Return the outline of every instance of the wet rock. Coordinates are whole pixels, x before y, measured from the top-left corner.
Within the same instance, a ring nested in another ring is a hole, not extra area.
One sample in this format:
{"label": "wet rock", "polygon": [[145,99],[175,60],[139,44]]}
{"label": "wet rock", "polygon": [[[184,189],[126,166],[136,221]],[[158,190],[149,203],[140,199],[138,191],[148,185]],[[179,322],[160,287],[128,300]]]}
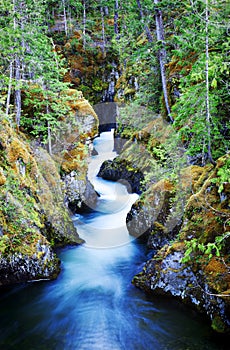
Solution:
{"label": "wet rock", "polygon": [[133,166],[128,162],[122,159],[116,158],[112,161],[110,160],[103,162],[103,163],[101,167],[97,176],[101,177],[104,179],[114,181],[118,181],[126,185],[127,189],[129,193],[134,192],[138,194],[142,193],[143,189],[143,187],[141,183],[143,181],[144,177],[142,173],[137,168],[133,168]]}
{"label": "wet rock", "polygon": [[60,261],[55,254],[47,241],[42,238],[38,240],[34,253],[32,255],[19,252],[5,256],[0,256],[0,286],[5,286],[10,284],[14,284],[23,282],[39,280],[48,280],[56,278],[60,271]]}
{"label": "wet rock", "polygon": [[43,214],[43,221],[44,227],[42,230],[43,234],[51,241],[53,241],[56,245],[75,244],[83,242],[79,237],[71,219],[68,209],[64,202],[64,191],[63,186],[57,166],[49,154],[42,148],[36,148],[34,151],[34,158],[37,162],[39,171],[37,177],[37,186],[38,190],[37,192],[38,198],[37,198],[40,209]]}
{"label": "wet rock", "polygon": [[66,115],[66,119],[61,121],[61,126],[50,143],[49,152],[36,140],[29,142],[27,137],[21,132],[16,133],[10,126],[6,120],[2,121],[3,126],[0,138],[1,147],[0,172],[0,207],[0,286],[15,283],[23,282],[31,280],[55,278],[60,270],[59,261],[53,252],[51,246],[62,246],[71,244],[80,244],[84,242],[79,236],[71,218],[66,191],[64,177],[72,172],[78,173],[77,180],[79,185],[73,184],[74,191],[69,191],[69,196],[84,202],[87,206],[92,206],[96,196],[90,184],[86,179],[87,167],[87,158],[90,154],[91,139],[97,135],[98,129],[98,119],[93,109],[77,90],[71,89],[67,92],[67,102],[72,113]]}
{"label": "wet rock", "polygon": [[[230,312],[229,293],[230,289],[229,266],[229,242],[228,238],[229,224],[229,191],[227,183],[223,185],[224,200],[218,191],[220,169],[228,166],[229,156],[224,156],[218,160],[215,168],[210,165],[203,168],[196,166],[192,166],[182,170],[180,186],[183,191],[191,182],[191,190],[184,195],[185,204],[183,210],[178,212],[178,207],[174,208],[170,202],[172,192],[168,186],[159,191],[159,183],[153,185],[151,189],[142,195],[142,200],[134,204],[129,215],[134,215],[132,219],[134,223],[141,219],[142,225],[148,229],[148,246],[152,251],[153,258],[148,260],[142,271],[134,278],[133,283],[138,287],[154,294],[166,294],[180,299],[205,314],[210,319],[213,329],[218,332],[230,333]],[[181,217],[180,221],[169,220],[174,212]],[[207,250],[208,247],[217,247],[219,238],[222,243],[216,255],[216,249]],[[194,245],[190,247],[190,254],[188,252],[189,241]],[[181,261],[188,253],[190,258]],[[139,224],[136,234],[142,229]],[[163,195],[167,188],[168,195]]]}
{"label": "wet rock", "polygon": [[[135,276],[132,283],[139,288],[157,295],[164,295],[173,296],[180,299],[187,304],[208,316],[212,322],[213,328],[218,331],[228,332],[230,328],[230,316],[227,304],[225,302],[225,298],[213,293],[206,281],[202,270],[195,271],[189,266],[182,263],[181,260],[183,257],[183,250],[175,251],[167,246],[165,246],[155,257],[147,262],[142,271],[142,272]],[[219,329],[215,329],[215,325],[218,319],[219,325]]]}
{"label": "wet rock", "polygon": [[127,215],[126,221],[128,230],[131,235],[135,237],[141,237],[148,242],[148,247],[155,250],[159,249],[171,239],[177,233],[180,220],[178,218],[174,221],[172,220],[171,213],[171,204],[170,200],[173,198],[174,186],[167,180],[161,180],[149,188],[136,203],[134,203],[130,211]]}
{"label": "wet rock", "polygon": [[72,212],[72,213],[76,213],[94,210],[96,206],[98,195],[95,190],[93,186],[88,179],[83,179],[74,171],[64,177],[65,185],[65,200],[67,205]]}

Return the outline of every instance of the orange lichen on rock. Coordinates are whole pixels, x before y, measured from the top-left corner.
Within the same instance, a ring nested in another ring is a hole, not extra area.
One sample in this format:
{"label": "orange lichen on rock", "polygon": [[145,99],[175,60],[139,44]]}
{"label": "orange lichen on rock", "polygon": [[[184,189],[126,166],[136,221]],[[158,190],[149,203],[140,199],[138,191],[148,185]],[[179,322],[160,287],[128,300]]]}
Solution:
{"label": "orange lichen on rock", "polygon": [[197,188],[197,183],[201,183],[199,181],[201,177],[204,173],[206,171],[205,167],[201,167],[196,165],[192,165],[188,167],[183,169],[181,172],[181,182],[182,188],[186,189],[189,185],[194,192]]}
{"label": "orange lichen on rock", "polygon": [[114,18],[109,18],[111,19],[107,19],[107,24],[110,26],[114,26]]}
{"label": "orange lichen on rock", "polygon": [[74,74],[70,71],[68,71],[64,76],[64,82],[69,82],[69,83],[71,82],[77,85],[77,86],[80,85],[81,80],[79,79],[81,78],[75,77],[74,78]]}
{"label": "orange lichen on rock", "polygon": [[78,112],[80,116],[92,115],[97,121],[98,119],[98,118],[94,110],[87,100],[84,98],[82,92],[74,89],[69,89],[65,91],[65,95],[68,97],[66,102],[72,111],[76,111]]}
{"label": "orange lichen on rock", "polygon": [[[216,257],[212,257],[208,264],[205,266],[204,271],[207,273],[214,273],[216,275],[221,273],[222,274],[228,274],[228,269],[226,265],[226,264],[223,263],[223,261]],[[230,280],[230,274],[229,276],[229,282]]]}
{"label": "orange lichen on rock", "polygon": [[80,31],[74,31],[73,36],[73,38],[80,40],[82,37],[82,32]]}
{"label": "orange lichen on rock", "polygon": [[89,104],[87,100],[83,99],[75,101],[74,106],[74,108],[76,108],[80,114],[82,116],[91,115],[95,117],[97,120],[97,116],[91,105]]}
{"label": "orange lichen on rock", "polygon": [[8,149],[8,158],[11,163],[13,163],[17,160],[21,158],[26,165],[28,163],[30,159],[29,148],[17,138],[14,138],[11,143]]}
{"label": "orange lichen on rock", "polygon": [[147,190],[146,195],[144,200],[146,205],[149,206],[147,205],[153,206],[158,203],[158,204],[161,203],[162,200],[167,202],[169,197],[171,195],[175,188],[173,184],[168,180],[167,179],[163,179],[154,184]]}
{"label": "orange lichen on rock", "polygon": [[166,179],[163,179],[161,180],[155,184],[154,184],[152,188],[153,192],[156,191],[165,191],[170,192],[174,190],[175,188],[171,181],[170,181]]}
{"label": "orange lichen on rock", "polygon": [[71,68],[72,69],[79,70],[81,72],[85,69],[84,64],[84,58],[81,56],[77,56],[76,58],[76,55],[72,55],[68,56],[68,58],[69,64]]}
{"label": "orange lichen on rock", "polygon": [[6,180],[6,178],[4,174],[3,170],[0,166],[0,186],[5,184]]}
{"label": "orange lichen on rock", "polygon": [[199,239],[199,242],[205,244],[215,242],[216,236],[223,236],[230,229],[227,218],[230,217],[230,212],[227,206],[222,209],[223,200],[221,200],[218,188],[213,180],[217,179],[219,167],[225,164],[226,157],[218,161],[217,160],[217,165],[214,169],[212,165],[209,165],[203,168],[203,172],[200,173],[199,167],[195,169],[195,174],[198,175],[198,180],[193,185],[194,191],[196,191],[188,200],[185,209],[186,224],[183,227],[181,231],[181,239],[185,239],[189,236]]}
{"label": "orange lichen on rock", "polygon": [[217,257],[212,257],[208,264],[206,266],[204,263],[204,270],[209,286],[213,289],[218,293],[222,294],[223,292],[223,296],[228,295],[229,295],[230,285],[230,281],[229,266],[221,259]]}
{"label": "orange lichen on rock", "polygon": [[87,167],[87,162],[85,162],[87,151],[85,145],[81,143],[78,143],[77,147],[76,147],[71,150],[65,152],[63,158],[63,160],[61,164],[62,169],[67,173],[68,173],[74,170],[79,171],[80,171],[84,170],[82,169]]}

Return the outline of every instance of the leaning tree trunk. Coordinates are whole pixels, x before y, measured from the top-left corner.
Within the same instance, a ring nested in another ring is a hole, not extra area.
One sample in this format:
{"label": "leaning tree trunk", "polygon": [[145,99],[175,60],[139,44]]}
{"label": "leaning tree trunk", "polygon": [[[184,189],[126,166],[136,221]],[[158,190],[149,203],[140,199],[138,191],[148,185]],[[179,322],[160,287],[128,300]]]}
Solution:
{"label": "leaning tree trunk", "polygon": [[[157,7],[155,9],[156,33],[157,35],[157,40],[160,46],[161,46],[158,52],[160,68],[162,84],[163,93],[164,97],[165,105],[168,117],[172,123],[173,122],[174,122],[172,115],[171,117],[171,112],[170,108],[168,95],[167,88],[167,84],[165,67],[166,59],[166,53],[164,35],[164,29],[161,10]],[[159,0],[154,0],[154,4],[157,5],[159,4]]]}
{"label": "leaning tree trunk", "polygon": [[[14,104],[15,114],[15,119],[17,128],[19,128],[20,124],[21,114],[21,90],[20,86],[21,74],[21,63],[20,59],[18,55],[16,55],[14,62],[15,67],[14,68],[15,88],[14,98],[15,102]],[[21,6],[22,4],[17,2],[13,0],[14,22],[14,29],[15,33],[18,26],[17,17],[17,13],[21,11]],[[16,37],[14,41],[17,41]]]}

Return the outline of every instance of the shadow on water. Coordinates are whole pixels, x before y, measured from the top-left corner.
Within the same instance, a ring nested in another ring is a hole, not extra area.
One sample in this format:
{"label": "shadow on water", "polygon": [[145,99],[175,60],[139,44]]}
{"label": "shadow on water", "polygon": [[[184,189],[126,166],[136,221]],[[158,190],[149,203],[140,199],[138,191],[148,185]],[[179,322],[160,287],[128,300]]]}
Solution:
{"label": "shadow on water", "polygon": [[1,293],[0,298],[1,317],[0,322],[0,349],[7,350],[21,349],[32,350],[119,350],[226,350],[217,337],[210,331],[209,326],[204,319],[174,300],[146,295],[130,283],[134,274],[140,271],[146,258],[144,245],[131,239],[128,234],[125,223],[126,213],[138,196],[134,194],[129,194],[124,186],[120,184],[113,184],[95,177],[98,166],[104,157],[112,157],[116,156],[112,150],[111,133],[107,133],[94,142],[99,155],[93,157],[90,170],[90,177],[96,189],[101,195],[96,212],[75,216],[74,221],[80,234],[87,242],[83,246],[65,248],[59,252],[62,263],[62,272],[56,281],[33,283],[17,286]]}

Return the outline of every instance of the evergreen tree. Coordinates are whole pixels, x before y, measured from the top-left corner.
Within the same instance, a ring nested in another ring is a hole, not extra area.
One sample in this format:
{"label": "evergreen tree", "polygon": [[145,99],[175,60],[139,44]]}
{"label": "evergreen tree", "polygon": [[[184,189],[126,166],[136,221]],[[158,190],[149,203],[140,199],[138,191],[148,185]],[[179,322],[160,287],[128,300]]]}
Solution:
{"label": "evergreen tree", "polygon": [[[217,17],[215,1],[204,2],[200,1],[192,2],[186,20],[182,29],[182,35],[175,37],[178,47],[174,52],[180,62],[185,66],[189,64],[191,68],[185,75],[181,77],[179,87],[181,95],[173,109],[176,121],[175,126],[180,128],[180,132],[184,140],[188,146],[188,151],[191,156],[201,155],[203,164],[208,159],[214,164],[213,157],[216,159],[228,150],[228,143],[226,131],[229,122],[226,120],[225,111],[229,98],[227,93],[229,81],[226,51],[226,47],[229,47],[229,37],[227,33],[227,28],[222,23],[223,13],[220,7]],[[190,27],[186,26],[188,22],[194,26],[194,30]]]}

